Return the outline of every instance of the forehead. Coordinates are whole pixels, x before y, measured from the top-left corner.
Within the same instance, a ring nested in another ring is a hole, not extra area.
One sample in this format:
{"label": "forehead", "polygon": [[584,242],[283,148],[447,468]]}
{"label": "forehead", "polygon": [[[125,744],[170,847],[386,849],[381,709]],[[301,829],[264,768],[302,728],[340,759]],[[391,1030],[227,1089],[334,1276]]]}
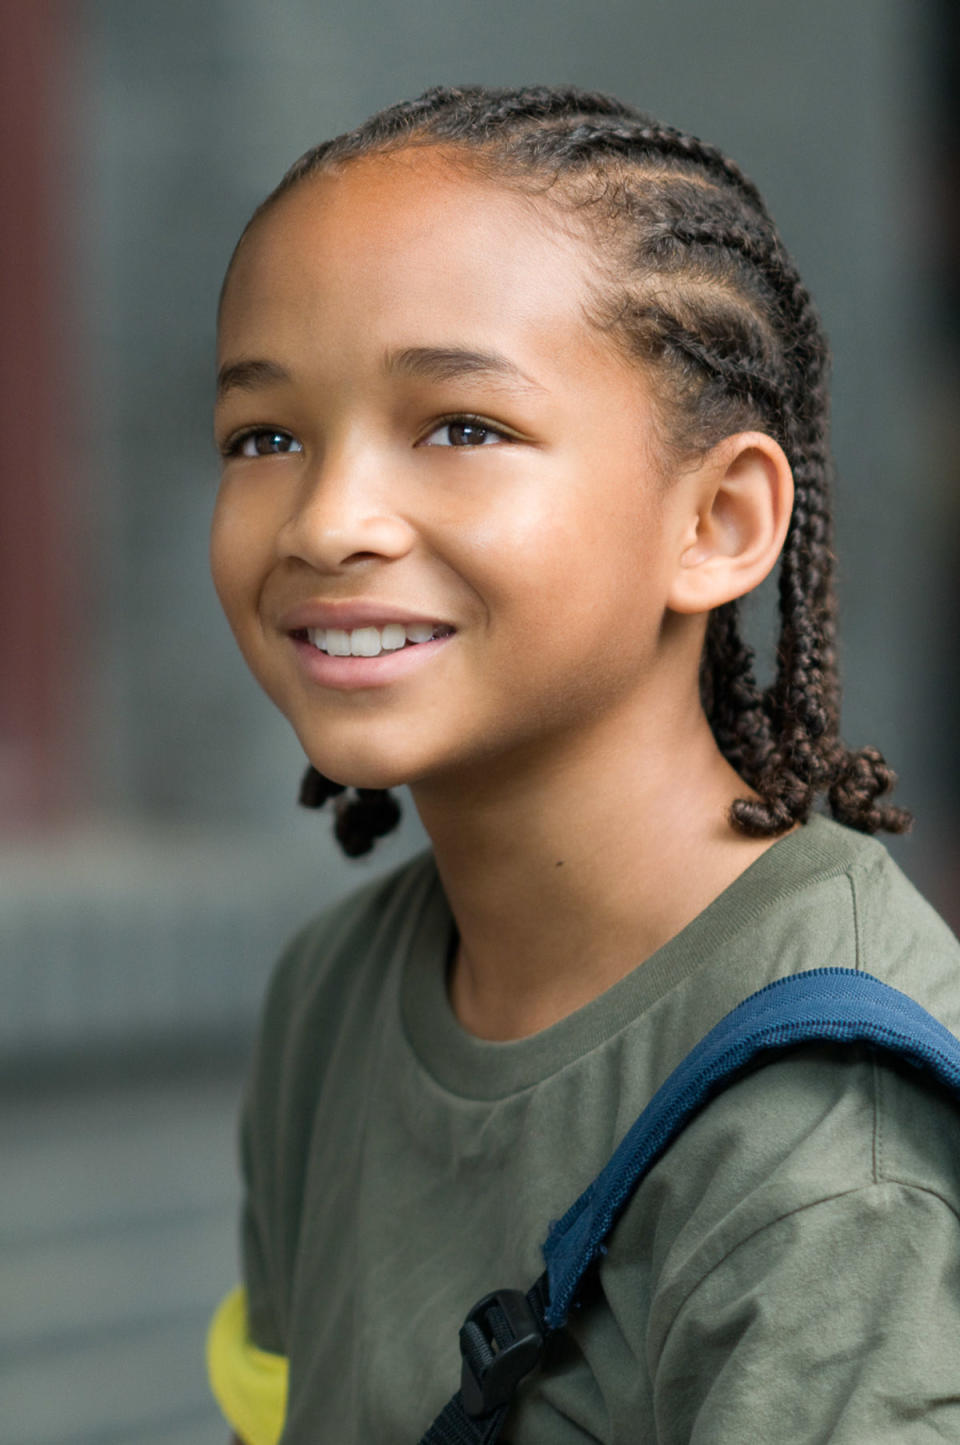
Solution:
{"label": "forehead", "polygon": [[419,328],[437,340],[437,324],[457,332],[467,328],[478,343],[486,332],[508,328],[540,335],[560,328],[587,331],[587,310],[599,278],[592,250],[551,203],[532,198],[438,148],[410,149],[356,159],[332,171],[311,176],[281,198],[250,228],[237,253],[225,293],[221,319],[221,352],[240,350],[270,332],[279,340],[318,326],[367,334],[402,327],[404,344],[417,344]]}

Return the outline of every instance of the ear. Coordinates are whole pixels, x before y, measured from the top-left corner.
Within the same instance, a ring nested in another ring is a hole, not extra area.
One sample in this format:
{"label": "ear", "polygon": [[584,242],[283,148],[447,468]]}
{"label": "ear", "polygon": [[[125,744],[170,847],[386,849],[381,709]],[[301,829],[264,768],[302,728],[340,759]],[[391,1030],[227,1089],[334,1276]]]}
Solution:
{"label": "ear", "polygon": [[676,566],[666,605],[679,613],[705,613],[756,588],[772,570],[783,546],[792,510],[794,491],[791,469],[781,446],[765,433],[745,432],[727,438],[712,449],[694,471],[684,475],[677,485],[681,510]]}

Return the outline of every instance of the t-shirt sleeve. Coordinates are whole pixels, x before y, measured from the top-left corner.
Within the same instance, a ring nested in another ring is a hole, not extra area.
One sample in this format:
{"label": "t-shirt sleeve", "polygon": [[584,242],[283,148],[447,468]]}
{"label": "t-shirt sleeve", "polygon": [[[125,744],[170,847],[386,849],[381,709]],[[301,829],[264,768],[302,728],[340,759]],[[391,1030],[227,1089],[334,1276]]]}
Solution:
{"label": "t-shirt sleeve", "polygon": [[251,1105],[248,1100],[241,1117],[240,1150],[243,1190],[240,1233],[241,1275],[245,1296],[248,1335],[252,1343],[262,1350],[277,1354],[286,1352],[280,1314],[281,1302],[275,1262],[277,1252],[276,1241],[270,1237],[277,1226],[271,1224],[269,1192],[263,1173],[263,1161],[257,1158],[256,1131],[250,1117]]}
{"label": "t-shirt sleeve", "polygon": [[653,1375],[658,1441],[665,1445],[736,1445],[746,1440],[787,1441],[797,1445],[829,1440],[835,1445],[882,1445],[886,1442],[960,1440],[960,1226],[952,1208],[935,1194],[912,1185],[877,1183],[809,1205],[768,1224],[725,1256],[683,1302],[665,1338]]}
{"label": "t-shirt sleeve", "polygon": [[240,1158],[243,1194],[240,1237],[241,1284],[224,1299],[214,1315],[207,1336],[207,1366],[211,1389],[224,1417],[244,1445],[277,1445],[286,1413],[288,1369],[284,1339],[280,1266],[284,1247],[282,1221],[276,1209],[276,1132],[272,1116],[281,1088],[283,1050],[274,1048],[269,1021],[276,1008],[276,995],[283,990],[283,968],[271,985],[243,1106],[240,1127]]}
{"label": "t-shirt sleeve", "polygon": [[687,1215],[663,1249],[647,1347],[659,1445],[739,1445],[748,1440],[868,1445],[960,1439],[960,1109],[936,1087],[867,1053],[816,1048],[762,1069],[713,1102],[680,1142],[672,1164]]}
{"label": "t-shirt sleeve", "polygon": [[249,1340],[261,1350],[279,1354],[286,1353],[285,1324],[290,1222],[285,1197],[287,1192],[286,1139],[295,1122],[284,1119],[297,1092],[291,1082],[290,1018],[296,996],[297,950],[291,947],[274,970],[262,1009],[256,1043],[246,1083],[239,1124],[239,1157],[242,1186],[241,1230],[241,1280],[245,1292]]}

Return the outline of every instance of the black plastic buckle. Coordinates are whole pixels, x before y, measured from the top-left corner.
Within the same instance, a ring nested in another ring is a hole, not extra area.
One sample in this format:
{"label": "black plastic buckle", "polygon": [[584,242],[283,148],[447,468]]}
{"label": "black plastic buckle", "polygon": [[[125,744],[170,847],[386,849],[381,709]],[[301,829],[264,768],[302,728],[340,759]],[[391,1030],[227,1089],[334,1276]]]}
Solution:
{"label": "black plastic buckle", "polygon": [[486,1295],[470,1311],[459,1335],[462,1358],[461,1396],[466,1413],[472,1417],[481,1416],[509,1403],[519,1383],[539,1362],[544,1342],[544,1334],[524,1293],[518,1290],[506,1289]]}

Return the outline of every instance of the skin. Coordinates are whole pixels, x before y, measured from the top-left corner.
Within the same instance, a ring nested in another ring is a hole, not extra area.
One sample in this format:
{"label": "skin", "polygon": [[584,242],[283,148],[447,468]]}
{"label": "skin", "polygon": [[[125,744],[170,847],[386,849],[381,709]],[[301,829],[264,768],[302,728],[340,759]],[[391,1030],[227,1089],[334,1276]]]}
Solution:
{"label": "skin", "polygon": [[[277,374],[240,373],[217,405],[215,435],[225,457],[212,534],[212,573],[230,625],[254,675],[291,722],[311,762],[328,777],[359,786],[411,785],[461,935],[449,992],[459,1022],[480,1037],[511,1040],[544,1028],[595,996],[669,940],[772,844],[735,833],[726,812],[748,790],[719,753],[698,700],[698,665],[709,610],[756,587],[775,563],[789,523],[793,480],[779,445],[760,432],[731,436],[694,464],[666,470],[654,384],[587,320],[596,275],[590,246],[547,201],[530,201],[435,147],[365,158],[298,186],[258,221],[242,243],[224,298],[219,338],[220,369],[265,359]],[[444,622],[454,632],[390,681],[355,687],[318,681],[290,622],[304,610],[362,606]],[[384,364],[388,355],[436,347],[498,353],[510,369],[422,374]],[[449,418],[482,417],[487,432],[449,431]],[[237,448],[237,434],[257,426],[267,431]]]}

